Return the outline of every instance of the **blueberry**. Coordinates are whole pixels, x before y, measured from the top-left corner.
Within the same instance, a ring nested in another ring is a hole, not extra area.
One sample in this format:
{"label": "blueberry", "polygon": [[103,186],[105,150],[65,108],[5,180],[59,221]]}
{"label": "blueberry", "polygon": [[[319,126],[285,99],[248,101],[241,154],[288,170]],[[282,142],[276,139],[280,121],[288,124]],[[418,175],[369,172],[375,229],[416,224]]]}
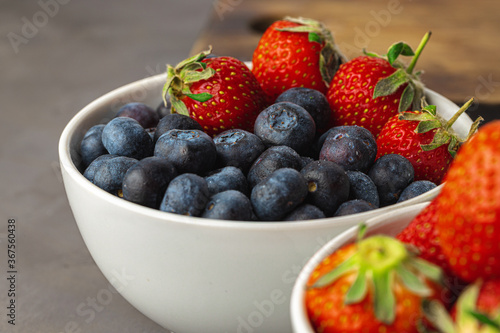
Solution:
{"label": "blueberry", "polygon": [[221,192],[229,190],[236,190],[241,192],[246,195],[250,194],[247,180],[241,169],[231,166],[229,166],[209,172],[205,179],[207,182],[210,194],[211,195]]}
{"label": "blueberry", "polygon": [[290,147],[300,154],[307,151],[313,143],[316,131],[316,127],[313,119],[309,113],[302,107],[292,103],[286,102],[282,102],[271,105],[262,111],[258,116],[254,125],[254,132],[264,143],[267,147],[271,146],[284,145]]}
{"label": "blueberry", "polygon": [[210,197],[207,184],[204,178],[195,174],[190,173],[186,173],[178,176],[171,181],[167,188],[164,196],[160,205],[160,210],[167,212],[189,216],[201,216]]}
{"label": "blueberry", "polygon": [[169,114],[171,114],[171,102],[169,96],[167,96],[166,101],[166,105],[164,101],[161,101],[159,105],[157,106],[156,111],[158,115],[160,120],[165,116]]}
{"label": "blueberry", "polygon": [[307,156],[301,156],[302,165],[301,169],[303,168],[310,163],[316,160],[312,158]]}
{"label": "blueberry", "polygon": [[389,154],[381,157],[374,163],[368,174],[369,176],[377,187],[380,201],[380,206],[382,207],[396,203],[402,192],[414,179],[414,169],[410,161],[403,156],[396,154]]}
{"label": "blueberry", "polygon": [[247,177],[250,187],[253,187],[276,170],[282,168],[292,168],[298,170],[302,169],[302,159],[300,155],[291,148],[287,146],[275,146],[267,149],[258,157],[252,165],[247,175]]}
{"label": "blueberry", "polygon": [[359,171],[347,171],[346,173],[349,179],[350,184],[349,199],[361,199],[366,201],[370,203],[374,206],[378,208],[380,204],[379,201],[379,197],[376,185],[368,175]]}
{"label": "blueberry", "polygon": [[123,196],[122,191],[122,185],[124,177],[129,168],[130,168],[138,162],[136,159],[128,157],[122,156],[107,159],[102,163],[99,166],[95,171],[93,183],[100,188],[114,195],[121,197]]}
{"label": "blueberry", "polygon": [[254,134],[244,130],[238,129],[232,129],[223,132],[214,137],[214,141],[217,151],[217,164],[219,167],[230,166],[234,166],[239,168],[246,174],[255,160],[263,153],[266,148],[261,139]]}
{"label": "blueberry", "polygon": [[312,117],[318,130],[324,129],[329,125],[331,110],[328,101],[325,95],[319,91],[314,89],[302,87],[294,87],[283,92],[275,101],[275,103],[282,102],[290,102],[298,105],[304,108]]}
{"label": "blueberry", "polygon": [[154,142],[156,142],[160,136],[168,131],[173,129],[188,130],[198,130],[202,131],[201,125],[193,119],[188,116],[176,113],[170,114],[170,113],[161,118],[157,125],[155,133]]}
{"label": "blueberry", "polygon": [[204,211],[201,217],[205,218],[225,220],[231,220],[248,221],[252,220],[252,206],[249,198],[239,191],[233,190],[228,190],[226,191],[220,192],[212,196],[208,202]]}
{"label": "blueberry", "polygon": [[306,181],[299,171],[289,168],[283,168],[275,171],[267,178],[258,184],[252,189],[251,196],[251,200],[255,213],[260,220],[269,221],[276,221],[280,220],[304,201],[308,193]]}
{"label": "blueberry", "polygon": [[350,186],[348,176],[342,167],[334,162],[326,161],[315,161],[310,163],[300,171],[301,173],[307,181],[308,187],[308,191],[307,202],[316,206],[323,211],[326,216],[332,216],[340,205],[341,204],[348,199]]}
{"label": "blueberry", "polygon": [[111,120],[103,129],[102,138],[103,144],[109,153],[133,158],[137,159],[141,159],[152,155],[153,147],[153,143],[150,136],[144,128],[134,119],[126,117],[118,117]]}
{"label": "blueberry", "polygon": [[92,127],[87,131],[82,140],[80,146],[80,151],[82,159],[83,167],[85,168],[95,159],[100,156],[108,153],[102,142],[102,133],[105,126],[104,124],[100,124]]}
{"label": "blueberry", "polygon": [[360,199],[353,199],[355,200],[350,200],[343,203],[338,209],[335,213],[334,216],[342,216],[354,214],[372,210],[377,208],[370,203],[364,200]]}
{"label": "blueberry", "polygon": [[346,171],[350,170],[367,172],[375,160],[377,152],[376,140],[370,131],[360,126],[337,126],[327,131],[327,135],[320,151],[319,160],[328,160],[340,164]]}
{"label": "blueberry", "polygon": [[283,220],[286,221],[292,221],[305,220],[325,218],[326,217],[324,213],[317,207],[313,205],[309,204],[305,203],[307,204],[302,204],[286,216]]}
{"label": "blueberry", "polygon": [[90,163],[88,167],[84,170],[83,176],[90,181],[93,182],[94,177],[96,171],[99,167],[102,164],[107,160],[118,156],[119,155],[105,154],[98,157]]}
{"label": "blueberry", "polygon": [[172,129],[163,134],[156,143],[153,155],[165,158],[173,164],[179,173],[189,173],[202,174],[213,169],[216,159],[216,147],[211,137],[204,132],[199,130],[184,130]]}
{"label": "blueberry", "polygon": [[136,102],[132,102],[124,105],[119,109],[116,116],[119,117],[129,117],[134,119],[139,122],[144,129],[152,128],[157,126],[159,119],[158,113],[153,109],[145,104]]}
{"label": "blueberry", "polygon": [[431,190],[437,187],[438,186],[434,183],[430,181],[426,180],[418,180],[420,181],[415,181],[408,185],[402,192],[397,202],[401,202],[413,198]]}
{"label": "blueberry", "polygon": [[122,186],[123,198],[129,201],[151,208],[158,208],[160,204],[167,187],[171,180],[177,176],[177,172],[172,164],[165,159],[153,156],[142,159],[128,170],[124,177]]}

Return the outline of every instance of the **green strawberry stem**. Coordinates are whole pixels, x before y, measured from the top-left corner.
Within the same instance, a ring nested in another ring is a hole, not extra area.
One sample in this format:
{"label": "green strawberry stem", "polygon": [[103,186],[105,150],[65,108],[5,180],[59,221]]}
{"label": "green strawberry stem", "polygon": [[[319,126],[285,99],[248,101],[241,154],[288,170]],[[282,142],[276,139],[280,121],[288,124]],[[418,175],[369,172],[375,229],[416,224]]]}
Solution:
{"label": "green strawberry stem", "polygon": [[[417,295],[424,297],[430,295],[433,291],[418,277],[417,272],[436,282],[441,282],[442,273],[440,268],[419,258],[402,243],[395,238],[383,235],[376,235],[363,239],[358,239],[356,252],[350,257],[334,269],[318,279],[312,288],[319,288],[327,286],[342,276],[348,273],[356,273],[356,279],[346,294],[344,301],[346,305],[358,303],[365,298],[371,285],[373,290],[374,314],[379,321],[389,325],[395,320],[396,302],[392,286],[395,276],[398,276],[408,290]],[[364,233],[365,229],[361,227],[360,232]]]}
{"label": "green strawberry stem", "polygon": [[431,36],[431,30],[424,35],[424,36],[416,50],[414,55],[409,65],[406,70],[407,74],[412,74],[418,60],[422,52]]}
{"label": "green strawberry stem", "polygon": [[451,128],[452,126],[456,121],[470,106],[473,103],[474,99],[475,98],[472,98],[466,102],[447,122],[444,127],[447,130]]}

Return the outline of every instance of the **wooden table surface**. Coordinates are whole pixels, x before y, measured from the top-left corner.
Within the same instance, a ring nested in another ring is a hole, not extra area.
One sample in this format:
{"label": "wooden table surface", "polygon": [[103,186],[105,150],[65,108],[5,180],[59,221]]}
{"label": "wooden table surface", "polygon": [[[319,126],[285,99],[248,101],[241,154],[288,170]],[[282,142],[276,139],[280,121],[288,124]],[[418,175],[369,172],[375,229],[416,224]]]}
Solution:
{"label": "wooden table surface", "polygon": [[321,0],[216,0],[213,4],[213,11],[210,21],[194,44],[191,53],[196,53],[212,45],[214,53],[232,56],[249,61],[262,33],[270,23],[285,16],[299,16],[312,18],[323,22],[330,28],[339,47],[349,59],[361,54],[363,48],[383,55],[393,42],[405,41],[415,49],[426,32],[432,30],[432,36],[417,64],[416,70],[423,70],[422,79],[425,85],[447,97],[458,104],[462,104],[471,97],[475,97],[476,102],[468,112],[474,118],[478,113],[488,120],[500,117],[500,2],[495,0],[460,1],[448,0],[437,1],[427,0],[337,0],[333,1]]}

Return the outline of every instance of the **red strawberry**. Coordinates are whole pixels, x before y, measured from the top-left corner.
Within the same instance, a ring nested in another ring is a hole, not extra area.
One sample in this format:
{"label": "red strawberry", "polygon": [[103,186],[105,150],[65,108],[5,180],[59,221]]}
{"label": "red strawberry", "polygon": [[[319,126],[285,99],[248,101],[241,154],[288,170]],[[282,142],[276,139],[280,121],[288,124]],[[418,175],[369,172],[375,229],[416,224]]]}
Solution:
{"label": "red strawberry", "polygon": [[169,95],[174,112],[187,115],[197,121],[209,135],[215,135],[225,130],[235,128],[243,129],[252,132],[256,117],[267,105],[264,93],[257,80],[247,66],[241,61],[231,57],[206,57],[211,51],[206,51],[180,62],[175,68],[169,65],[167,71],[167,81],[163,89],[163,96]]}
{"label": "red strawberry", "polygon": [[468,286],[460,296],[450,315],[442,305],[433,301],[424,300],[422,307],[426,318],[431,321],[438,330],[438,332],[449,333],[496,333],[500,332],[500,280],[487,280],[483,283],[480,281]]}
{"label": "red strawberry", "polygon": [[449,293],[441,295],[448,305],[452,303],[456,298],[466,284],[454,275],[452,270],[448,263],[446,256],[442,253],[441,242],[437,233],[435,226],[438,220],[438,216],[439,212],[437,202],[434,200],[429,203],[408,225],[395,237],[399,240],[407,244],[411,244],[417,248],[419,257],[428,261],[440,267],[445,275],[444,282],[448,289]]}
{"label": "red strawberry", "polygon": [[362,240],[355,244],[346,245],[326,258],[314,271],[309,282],[305,302],[309,318],[316,331],[325,333],[340,332],[389,332],[405,333],[417,332],[416,323],[422,316],[420,304],[423,298],[440,299],[442,288],[434,281],[439,280],[441,271],[438,267],[418,258],[400,242],[392,237],[377,235]]}
{"label": "red strawberry", "polygon": [[436,199],[440,210],[436,229],[441,240],[442,250],[455,274],[469,283],[478,279],[500,278],[500,140],[500,119],[486,124],[461,147],[450,167],[444,179],[444,184],[441,192]]}
{"label": "red strawberry", "polygon": [[328,86],[343,57],[336,48],[330,31],[321,23],[312,19],[288,17],[284,19],[274,22],[263,34],[254,52],[252,60],[253,66],[252,70],[266,93],[270,96],[270,102],[274,101],[276,97],[286,90],[293,87],[303,87],[315,89],[325,94]]}
{"label": "red strawberry", "polygon": [[[332,80],[327,95],[328,100],[332,111],[331,126],[356,125],[369,129],[372,133],[376,137],[389,118],[401,111],[406,111],[413,103],[415,110],[423,95],[423,86],[418,79],[419,73],[413,74],[415,64],[431,34],[427,32],[415,54],[407,44],[401,42],[390,46],[386,59],[371,53],[364,56],[360,56],[341,65]],[[413,60],[406,69],[397,59],[400,55],[413,56]]]}
{"label": "red strawberry", "polygon": [[[405,112],[392,116],[383,127],[377,138],[377,158],[389,154],[398,154],[407,158],[413,165],[415,172],[415,180],[428,180],[437,184],[441,183],[442,179],[455,155],[459,145],[462,141],[451,129],[451,127],[458,117],[469,107],[473,100],[471,98],[448,122],[436,115],[436,107],[432,105],[425,107],[420,111],[415,111]],[[473,134],[482,118],[478,118],[471,128]]]}

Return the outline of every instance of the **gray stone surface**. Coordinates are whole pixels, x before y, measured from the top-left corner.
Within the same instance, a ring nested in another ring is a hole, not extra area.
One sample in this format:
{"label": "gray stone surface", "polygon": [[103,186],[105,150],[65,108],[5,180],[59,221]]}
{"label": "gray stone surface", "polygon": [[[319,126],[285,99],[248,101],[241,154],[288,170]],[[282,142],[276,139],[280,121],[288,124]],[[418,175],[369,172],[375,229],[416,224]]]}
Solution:
{"label": "gray stone surface", "polygon": [[[166,63],[174,64],[186,57],[212,10],[212,2],[200,0],[150,0],[140,1],[52,0],[28,1],[0,0],[0,172],[1,178],[0,189],[0,332],[167,332],[137,311],[119,295],[94,308],[88,304],[110,286],[93,262],[78,231],[64,192],[58,166],[57,143],[65,124],[83,107],[97,97],[121,85],[164,71]],[[9,217],[16,220],[16,326],[8,324],[7,308],[9,304],[7,272],[7,227]],[[77,311],[79,307],[90,311],[83,315]],[[51,3],[52,7],[42,6]]]}

